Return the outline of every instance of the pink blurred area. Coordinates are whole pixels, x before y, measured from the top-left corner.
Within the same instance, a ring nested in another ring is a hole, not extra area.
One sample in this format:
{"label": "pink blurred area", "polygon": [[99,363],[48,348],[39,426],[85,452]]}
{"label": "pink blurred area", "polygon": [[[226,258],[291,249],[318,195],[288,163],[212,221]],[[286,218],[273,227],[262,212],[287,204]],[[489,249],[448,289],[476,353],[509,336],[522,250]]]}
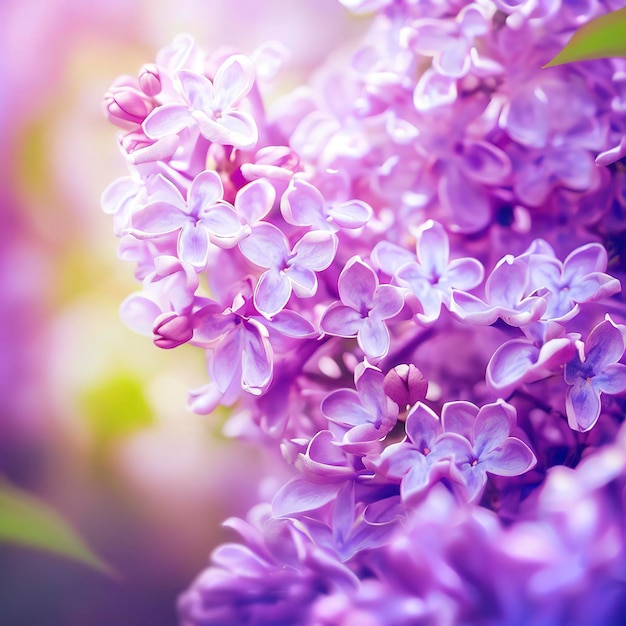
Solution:
{"label": "pink blurred area", "polygon": [[279,88],[286,90],[302,82],[325,57],[364,28],[365,23],[350,16],[336,0],[186,0],[175,2],[140,0],[2,0],[0,14],[0,475],[40,497],[60,512],[121,575],[121,581],[108,580],[77,565],[14,546],[0,545],[0,623],[54,626],[175,624],[175,599],[206,562],[212,546],[228,537],[218,525],[226,516],[243,514],[258,498],[259,477],[269,473],[268,460],[221,437],[224,414],[199,418],[185,409],[186,389],[204,384],[202,357],[183,351],[163,352],[121,325],[117,310],[122,299],[137,287],[130,268],[117,261],[111,219],[100,211],[99,196],[108,183],[126,171],[116,145],[116,130],[102,117],[101,98],[117,74],[136,72],[179,32],[189,32],[206,50],[227,44],[249,54],[265,40],[280,40],[292,54]]}

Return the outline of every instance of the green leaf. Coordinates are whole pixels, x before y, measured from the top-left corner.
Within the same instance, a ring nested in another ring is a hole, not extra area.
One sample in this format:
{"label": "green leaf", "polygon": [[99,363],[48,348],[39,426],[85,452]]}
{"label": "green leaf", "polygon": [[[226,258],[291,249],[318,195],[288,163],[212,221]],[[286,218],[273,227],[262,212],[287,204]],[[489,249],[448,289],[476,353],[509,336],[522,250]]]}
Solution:
{"label": "green leaf", "polygon": [[586,24],[576,31],[570,40],[557,56],[543,67],[550,67],[581,60],[626,56],[626,7],[599,17]]}
{"label": "green leaf", "polygon": [[11,485],[0,477],[0,542],[6,543],[48,552],[80,563],[112,577],[120,577],[111,567],[95,554],[80,536],[58,513],[41,500]]}

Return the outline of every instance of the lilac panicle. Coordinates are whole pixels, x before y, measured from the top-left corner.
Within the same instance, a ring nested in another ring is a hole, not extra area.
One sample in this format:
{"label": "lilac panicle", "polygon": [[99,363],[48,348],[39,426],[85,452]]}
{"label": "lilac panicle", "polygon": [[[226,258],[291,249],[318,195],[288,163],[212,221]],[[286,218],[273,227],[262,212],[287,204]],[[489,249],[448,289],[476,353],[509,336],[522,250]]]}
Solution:
{"label": "lilac panicle", "polygon": [[492,0],[476,3],[422,0],[341,0],[346,8],[371,19],[370,33],[355,44],[349,63],[330,57],[306,85],[273,99],[266,96],[287,61],[282,45],[269,43],[248,54],[242,51],[206,53],[187,35],[180,36],[134,75],[116,80],[105,97],[105,115],[120,129],[119,146],[131,173],[108,186],[101,200],[120,238],[119,257],[134,263],[143,290],[126,298],[120,310],[125,323],[166,349],[188,344],[205,353],[208,381],[190,394],[189,405],[200,414],[232,406],[224,432],[251,443],[281,466],[282,488],[275,478],[263,497],[273,503],[253,509],[248,521],[228,520],[242,541],[218,547],[208,568],[180,598],[179,613],[184,626],[239,624],[367,625],[450,624],[619,624],[626,608],[624,585],[624,420],[626,311],[620,281],[625,275],[626,177],[623,170],[626,64],[616,58],[542,69],[579,26],[615,7],[613,1]]}

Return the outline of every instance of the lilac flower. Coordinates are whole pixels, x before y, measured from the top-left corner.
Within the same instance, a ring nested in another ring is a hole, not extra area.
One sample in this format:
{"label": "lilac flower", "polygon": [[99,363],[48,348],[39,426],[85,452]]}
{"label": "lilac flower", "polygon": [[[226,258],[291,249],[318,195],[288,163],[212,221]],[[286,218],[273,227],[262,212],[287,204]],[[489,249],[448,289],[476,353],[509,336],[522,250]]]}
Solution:
{"label": "lilac flower", "polygon": [[191,183],[186,201],[174,186],[169,183],[169,192],[162,201],[156,198],[132,216],[130,233],[139,238],[151,238],[179,231],[178,244],[178,253],[181,260],[200,268],[205,267],[209,250],[209,242],[224,248],[232,247],[249,232],[241,224],[232,206],[223,201],[223,187],[218,174],[212,171],[206,171],[197,175]]}
{"label": "lilac flower", "polygon": [[474,38],[485,34],[488,29],[488,23],[483,11],[478,4],[471,4],[462,8],[456,17],[455,21],[444,19],[438,20],[430,18],[424,18],[413,23],[409,31],[405,34],[406,44],[421,54],[433,57],[433,68],[443,76],[458,78],[467,74],[471,66],[471,60],[470,51],[474,44]]}
{"label": "lilac flower", "polygon": [[454,472],[452,461],[437,454],[437,442],[442,434],[442,426],[439,417],[428,407],[420,401],[409,410],[405,425],[406,437],[402,442],[387,446],[379,457],[368,462],[375,471],[389,480],[400,482],[401,499],[406,502],[424,494],[428,487]]}
{"label": "lilac flower", "polygon": [[179,70],[176,74],[186,104],[163,104],[147,116],[143,123],[144,132],[149,138],[158,139],[167,135],[178,133],[186,127],[197,125],[202,135],[210,141],[243,149],[251,148],[257,143],[258,133],[255,121],[247,112],[237,109],[238,105],[251,89],[254,82],[254,70],[251,61],[243,55],[232,55],[224,61],[217,71],[213,81],[198,73],[188,70]]}
{"label": "lilac flower", "polygon": [[301,530],[297,530],[289,521],[272,519],[267,506],[258,506],[250,513],[248,522],[235,518],[230,519],[224,524],[240,533],[248,545],[229,543],[218,547],[212,554],[213,565],[199,576],[188,591],[179,598],[179,612],[183,626],[237,626],[243,624],[268,624],[285,625],[302,623],[310,605],[319,595],[330,592],[347,591],[357,586],[358,582],[354,574],[327,551],[315,545]]}
{"label": "lilac flower", "polygon": [[232,391],[232,386],[239,386],[244,390],[254,395],[259,395],[265,391],[271,382],[273,367],[273,354],[266,327],[257,320],[246,314],[247,301],[250,297],[245,285],[241,292],[236,295],[231,306],[225,307],[214,301],[209,301],[193,315],[194,343],[208,349],[209,373],[221,393],[225,394]]}
{"label": "lilac flower", "polygon": [[277,227],[267,223],[261,223],[253,228],[249,237],[240,242],[239,247],[244,256],[255,265],[268,270],[261,274],[255,288],[254,301],[258,311],[270,319],[285,307],[293,291],[301,298],[311,297],[316,293],[318,283],[316,273],[325,269],[332,263],[336,252],[337,242],[335,235],[327,231],[309,231],[291,248],[286,237]]}
{"label": "lilac flower", "polygon": [[320,323],[323,331],[329,334],[346,337],[356,337],[359,345],[369,359],[379,359],[385,356],[389,350],[390,338],[385,321],[397,315],[403,306],[404,300],[399,290],[391,285],[380,285],[375,272],[356,255],[347,262],[338,279],[338,289],[341,303],[333,303],[324,314]]}
{"label": "lilac flower", "polygon": [[625,346],[624,335],[607,314],[606,319],[593,328],[586,341],[582,352],[565,365],[564,374],[565,381],[569,386],[566,395],[566,408],[569,425],[574,429],[584,432],[592,429],[600,416],[601,406],[600,398],[602,393],[614,394],[626,391],[626,366],[618,362],[624,352]]}
{"label": "lilac flower", "polygon": [[530,470],[536,463],[535,456],[528,446],[518,438],[509,435],[516,422],[516,411],[512,406],[502,401],[485,405],[481,409],[471,403],[461,401],[445,403],[442,413],[443,434],[436,440],[436,453],[439,458],[452,457],[463,478],[468,500],[475,500],[481,495],[487,480],[487,472],[501,476],[517,476]]}
{"label": "lilac flower", "polygon": [[613,295],[620,291],[620,281],[604,273],[607,267],[607,252],[601,244],[591,243],[572,251],[562,263],[557,259],[546,254],[534,254],[529,257],[529,291],[535,291],[545,287],[550,293],[547,308],[541,319],[561,321],[573,316],[578,312],[579,304],[589,302]]}
{"label": "lilac flower", "polygon": [[[145,289],[123,303],[124,318],[166,349],[186,342],[205,351],[210,383],[190,395],[197,413],[233,405],[225,431],[271,456],[282,451],[286,476],[280,489],[271,481],[272,506],[254,510],[249,522],[229,520],[244,542],[219,547],[209,568],[180,600],[182,624],[438,624],[618,624],[623,613],[624,440],[622,398],[602,402],[601,394],[626,393],[624,301],[616,296],[623,267],[624,178],[621,165],[594,169],[591,158],[610,163],[623,152],[624,64],[616,59],[542,71],[541,67],[577,26],[613,7],[614,1],[506,0],[479,4],[447,0],[342,0],[355,13],[377,12],[367,37],[347,65],[330,61],[311,81],[264,110],[264,81],[275,79],[285,51],[269,43],[247,57],[223,52],[207,55],[188,37],[179,38],[135,77],[118,80],[108,95],[108,115],[124,130],[119,142],[133,175],[109,187],[102,201],[121,236],[120,257],[134,262]],[[580,437],[559,417],[564,405],[571,428],[594,432]],[[609,306],[612,317],[592,328]],[[484,265],[493,268],[483,285]]]}
{"label": "lilac flower", "polygon": [[396,423],[398,411],[397,406],[383,393],[383,376],[379,369],[362,362],[355,370],[355,381],[356,391],[352,389],[340,389],[332,392],[323,401],[321,407],[322,413],[333,425],[337,425],[343,436],[339,444],[344,450],[357,454],[364,454],[377,447],[377,442],[385,437]]}
{"label": "lilac flower", "polygon": [[[481,282],[483,275],[483,267],[476,259],[468,258],[449,260],[449,243],[445,230],[440,224],[429,220],[417,230],[417,262],[404,263],[393,275],[398,284],[405,287],[416,296],[423,310],[415,315],[422,323],[431,323],[437,320],[442,304],[449,306],[452,289],[471,289]],[[381,257],[380,252],[378,257],[383,265],[383,270],[387,271],[387,257]]]}

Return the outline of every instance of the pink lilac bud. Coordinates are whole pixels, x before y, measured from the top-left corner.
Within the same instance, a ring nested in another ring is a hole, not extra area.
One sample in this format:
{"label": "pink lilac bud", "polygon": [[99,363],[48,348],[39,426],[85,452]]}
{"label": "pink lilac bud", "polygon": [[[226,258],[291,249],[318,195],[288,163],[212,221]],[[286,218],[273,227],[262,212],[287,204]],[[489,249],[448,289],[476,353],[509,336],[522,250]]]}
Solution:
{"label": "pink lilac bud", "polygon": [[127,127],[141,124],[153,107],[151,103],[147,100],[145,95],[133,87],[124,85],[113,87],[109,90],[105,96],[105,106],[107,114],[110,120],[118,126]]}
{"label": "pink lilac bud", "polygon": [[385,376],[383,383],[383,388],[385,393],[392,401],[396,403],[401,411],[405,410],[416,403],[425,399],[428,386],[428,383],[419,369],[412,364],[400,364],[389,371]]}
{"label": "pink lilac bud", "polygon": [[168,312],[162,314],[157,317],[153,325],[154,343],[159,347],[165,349],[171,349],[183,344],[190,340],[193,335],[193,329],[189,317],[185,315],[179,315],[174,312]]}
{"label": "pink lilac bud", "polygon": [[162,88],[159,67],[152,63],[147,63],[142,66],[138,75],[138,80],[141,90],[148,96],[152,97],[160,93]]}

